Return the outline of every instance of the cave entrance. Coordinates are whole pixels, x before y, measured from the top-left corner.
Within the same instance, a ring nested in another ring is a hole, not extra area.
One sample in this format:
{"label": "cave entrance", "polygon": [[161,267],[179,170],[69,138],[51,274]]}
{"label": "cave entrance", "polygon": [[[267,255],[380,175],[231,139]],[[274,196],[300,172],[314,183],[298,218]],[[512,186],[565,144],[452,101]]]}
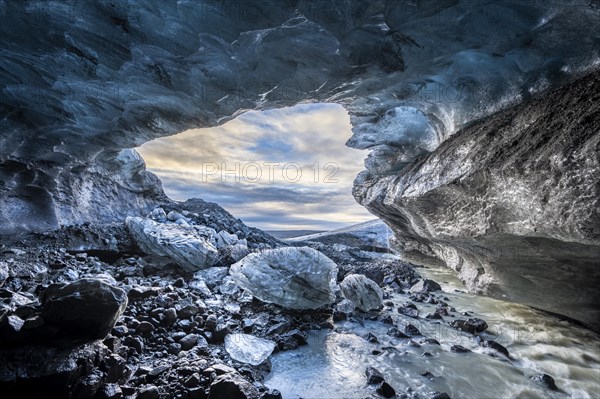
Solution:
{"label": "cave entrance", "polygon": [[217,203],[249,225],[270,231],[285,230],[324,231],[374,219],[363,207],[356,203],[351,193],[353,179],[363,168],[363,154],[344,145],[351,135],[351,127],[348,113],[340,105],[317,103],[264,111],[247,112],[219,127],[189,130],[173,136],[153,140],[137,149],[145,159],[148,169],[161,178],[165,191],[170,198],[181,201],[191,198],[198,198]]}

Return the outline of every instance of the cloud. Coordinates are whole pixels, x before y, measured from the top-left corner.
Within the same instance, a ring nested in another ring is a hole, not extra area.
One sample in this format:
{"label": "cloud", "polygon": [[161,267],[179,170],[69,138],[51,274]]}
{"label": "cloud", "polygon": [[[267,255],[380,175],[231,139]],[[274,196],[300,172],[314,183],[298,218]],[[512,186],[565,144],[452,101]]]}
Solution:
{"label": "cloud", "polygon": [[148,168],[161,178],[166,192],[172,199],[181,200],[197,197],[218,203],[233,214],[250,224],[264,229],[328,229],[373,219],[372,215],[355,202],[351,194],[352,181],[363,167],[363,153],[343,145],[351,134],[349,117],[341,106],[329,104],[311,104],[262,112],[250,111],[219,127],[190,130],[174,136],[158,139],[145,144],[138,149],[146,161]]}

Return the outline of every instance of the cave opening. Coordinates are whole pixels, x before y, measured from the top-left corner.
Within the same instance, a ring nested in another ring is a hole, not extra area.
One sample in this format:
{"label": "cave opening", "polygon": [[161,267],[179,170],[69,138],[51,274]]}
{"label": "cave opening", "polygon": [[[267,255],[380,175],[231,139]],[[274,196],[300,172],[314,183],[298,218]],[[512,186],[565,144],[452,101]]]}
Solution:
{"label": "cave opening", "polygon": [[171,198],[178,201],[196,198],[218,203],[248,224],[269,231],[302,231],[307,233],[334,229],[374,219],[372,215],[354,200],[351,193],[353,180],[364,167],[362,154],[357,150],[346,147],[345,143],[352,134],[349,116],[342,106],[334,104],[316,103],[263,111],[250,111],[218,127],[202,129],[194,129],[146,143],[137,149],[145,160],[147,167],[161,179],[166,193]]}

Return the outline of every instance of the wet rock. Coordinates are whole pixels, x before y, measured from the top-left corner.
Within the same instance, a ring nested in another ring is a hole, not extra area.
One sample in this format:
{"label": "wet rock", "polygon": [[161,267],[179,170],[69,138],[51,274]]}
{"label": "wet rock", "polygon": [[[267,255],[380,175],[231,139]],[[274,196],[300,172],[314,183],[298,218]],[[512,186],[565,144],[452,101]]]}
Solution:
{"label": "wet rock", "polygon": [[165,323],[169,325],[174,323],[177,319],[178,316],[175,308],[169,308],[164,311],[164,317]]}
{"label": "wet rock", "polygon": [[410,338],[409,336],[405,334],[396,327],[391,327],[391,328],[387,330],[387,335],[391,336],[395,338],[406,339]]}
{"label": "wet rock", "polygon": [[232,358],[237,361],[257,366],[267,360],[275,348],[275,342],[265,339],[246,334],[230,334],[225,337],[225,349]]}
{"label": "wet rock", "polygon": [[86,399],[93,398],[96,394],[103,382],[103,375],[100,371],[96,371],[82,378],[77,384],[74,389],[73,395],[74,399]]}
{"label": "wet rock", "polygon": [[193,334],[188,334],[181,338],[178,343],[181,345],[181,349],[184,350],[189,350],[196,346],[200,338],[205,339],[197,334],[195,334],[191,333]]}
{"label": "wet rock", "polygon": [[426,338],[421,341],[422,344],[429,344],[440,345],[439,341],[435,339],[431,338]]}
{"label": "wet rock", "polygon": [[367,384],[372,385],[379,384],[383,382],[384,378],[381,372],[375,368],[373,367],[367,367],[366,371],[365,372],[367,379]]}
{"label": "wet rock", "polygon": [[411,287],[410,290],[411,293],[426,293],[435,291],[439,291],[441,290],[441,286],[439,284],[432,280],[428,279],[422,279]]}
{"label": "wet rock", "polygon": [[43,310],[42,315],[47,323],[59,327],[63,335],[92,339],[104,338],[112,329],[120,315],[124,312],[128,302],[126,293],[119,288],[110,285],[101,280],[89,278],[80,280],[64,286],[50,286],[42,295]]}
{"label": "wet rock", "polygon": [[165,223],[157,223],[152,220],[138,217],[129,217],[126,221],[127,226],[138,246],[146,253],[169,258],[187,271],[192,272],[212,266],[218,261],[218,250],[211,244],[210,239],[204,231],[194,226],[183,226]]}
{"label": "wet rock", "polygon": [[456,353],[465,353],[470,352],[472,351],[460,345],[452,345],[450,349],[451,349],[451,352]]}
{"label": "wet rock", "polygon": [[396,394],[395,390],[386,382],[384,381],[377,387],[376,392],[386,398],[391,398],[395,396]]}
{"label": "wet rock", "polygon": [[337,272],[337,267],[334,262],[321,253],[308,247],[285,247],[251,254],[240,261],[232,265],[229,272],[238,285],[263,302],[275,303],[284,307],[296,309],[315,309],[335,301],[334,289]]}
{"label": "wet rock", "polygon": [[154,385],[150,385],[141,389],[138,393],[136,399],[158,399],[160,395],[159,389],[155,386]]}
{"label": "wet rock", "polygon": [[427,371],[424,371],[420,372],[420,375],[424,377],[429,379],[433,379],[435,376],[430,372],[426,370]]}
{"label": "wet rock", "polygon": [[533,377],[532,378],[533,380],[538,382],[545,386],[547,388],[552,391],[560,391],[560,390],[557,386],[554,379],[550,375],[546,374],[540,374]]}
{"label": "wet rock", "polygon": [[403,329],[404,333],[410,336],[421,335],[419,329],[415,326],[411,324],[407,324],[403,326]]}
{"label": "wet rock", "polygon": [[369,342],[372,343],[378,343],[379,341],[377,337],[373,333],[369,332],[363,338]]}
{"label": "wet rock", "polygon": [[255,387],[243,378],[236,372],[231,372],[218,376],[210,386],[208,399],[221,399],[225,398],[230,399],[257,399],[259,396],[259,392],[256,387]]}
{"label": "wet rock", "polygon": [[488,348],[500,353],[507,357],[510,357],[508,349],[494,340],[487,340],[480,338],[482,337],[478,337],[477,336],[476,341],[480,347]]}
{"label": "wet rock", "polygon": [[143,321],[137,326],[136,331],[137,332],[143,334],[145,334],[153,331],[155,327],[149,322],[145,321]]}
{"label": "wet rock", "polygon": [[383,299],[383,292],[379,286],[372,280],[363,275],[355,274],[348,274],[339,285],[344,297],[353,302],[357,307],[363,311],[375,310],[381,307]]}
{"label": "wet rock", "polygon": [[488,326],[484,320],[476,318],[471,318],[467,320],[458,319],[460,320],[452,320],[449,324],[452,328],[473,334],[480,333],[486,330]]}
{"label": "wet rock", "polygon": [[426,319],[435,320],[443,320],[442,316],[438,313],[428,313],[425,317]]}
{"label": "wet rock", "polygon": [[119,385],[110,383],[112,384],[106,384],[101,387],[97,393],[96,398],[101,399],[123,399],[123,393]]}
{"label": "wet rock", "polygon": [[431,397],[431,399],[451,399],[451,398],[447,393],[443,392],[442,393],[438,392],[434,392]]}
{"label": "wet rock", "polygon": [[409,304],[411,305],[407,305],[398,307],[398,313],[402,314],[406,316],[414,318],[418,318],[419,316],[419,312],[415,305]]}

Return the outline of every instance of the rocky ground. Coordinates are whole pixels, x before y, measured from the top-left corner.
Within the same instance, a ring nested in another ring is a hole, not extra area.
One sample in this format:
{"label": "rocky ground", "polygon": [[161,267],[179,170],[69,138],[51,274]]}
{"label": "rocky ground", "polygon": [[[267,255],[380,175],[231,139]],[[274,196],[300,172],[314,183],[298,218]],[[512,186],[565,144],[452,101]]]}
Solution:
{"label": "rocky ground", "polygon": [[[295,247],[290,247],[258,230],[249,228],[216,205],[197,200],[175,207],[155,210],[144,222],[152,227],[147,234],[182,228],[188,240],[173,242],[164,234],[157,240],[162,248],[190,250],[183,245],[193,239],[197,249],[203,243],[217,251],[217,256],[196,272],[176,263],[168,256],[157,256],[149,241],[141,241],[126,223],[103,226],[81,225],[47,233],[3,238],[0,257],[0,389],[20,392],[20,397],[114,398],[279,398],[281,393],[267,388],[262,382],[270,369],[269,355],[273,352],[292,350],[306,343],[306,331],[318,329],[334,329],[337,322],[349,318],[366,318],[391,324],[387,334],[398,338],[429,343],[436,341],[420,335],[414,326],[395,323],[393,313],[440,322],[454,310],[435,281],[422,279],[412,266],[381,255],[384,250],[369,252],[342,244],[330,245],[317,242],[294,243]],[[277,287],[302,308],[295,309],[265,302],[272,293],[258,288],[252,274],[262,266],[260,280],[269,280],[268,288]],[[386,382],[377,370],[369,368],[365,373],[365,384],[378,384],[377,393],[383,397],[394,397],[393,381]],[[450,326],[476,335],[488,326],[483,320],[455,318]],[[409,303],[396,309],[385,300],[393,292],[412,292]],[[284,267],[277,269],[277,253],[298,268],[279,281],[273,275],[285,272]],[[301,274],[305,270],[322,264],[334,272],[332,281],[317,280],[326,273]],[[437,303],[436,313],[420,316],[413,302]],[[229,239],[211,247],[198,233],[212,228],[212,236]],[[483,340],[481,345],[491,347],[505,357],[509,352],[496,342]],[[240,247],[246,248],[241,261],[231,258]],[[270,263],[259,263],[265,253],[271,253]],[[370,333],[365,339],[377,343],[377,337]],[[432,397],[443,398],[445,394],[432,393]],[[302,258],[305,252],[316,258]]]}

